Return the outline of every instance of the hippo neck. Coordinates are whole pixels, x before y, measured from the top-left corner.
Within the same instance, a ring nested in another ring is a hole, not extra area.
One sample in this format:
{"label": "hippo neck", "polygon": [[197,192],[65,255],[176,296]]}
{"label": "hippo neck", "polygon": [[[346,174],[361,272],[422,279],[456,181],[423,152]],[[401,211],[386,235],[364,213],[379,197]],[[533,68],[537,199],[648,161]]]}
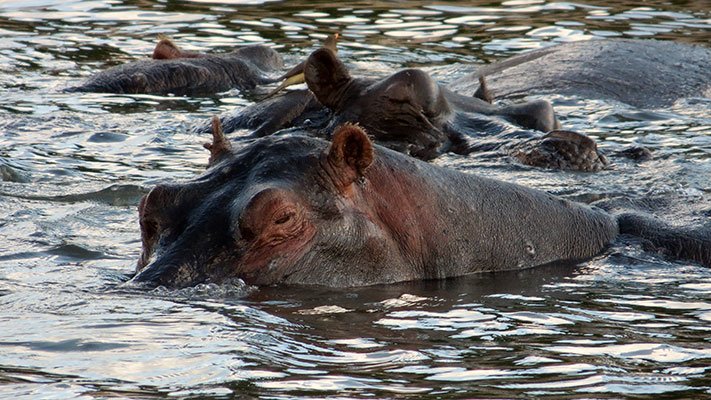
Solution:
{"label": "hippo neck", "polygon": [[370,84],[370,80],[362,78],[352,78],[341,85],[333,91],[319,97],[319,102],[338,113],[345,109],[352,103],[354,99],[359,97],[362,90]]}
{"label": "hippo neck", "polygon": [[[384,157],[382,149],[373,165],[366,171],[365,182],[360,189],[362,198],[368,205],[367,213],[394,239],[400,252],[399,257],[393,257],[392,261],[401,260],[409,264],[415,276],[422,276],[426,278],[439,278],[453,275],[450,271],[442,270],[429,261],[433,257],[438,257],[437,249],[447,238],[443,236],[452,216],[441,211],[442,197],[449,193],[443,193],[433,187],[432,182],[441,179],[429,165],[408,159],[397,162],[400,155]],[[398,164],[393,168],[393,160]]]}

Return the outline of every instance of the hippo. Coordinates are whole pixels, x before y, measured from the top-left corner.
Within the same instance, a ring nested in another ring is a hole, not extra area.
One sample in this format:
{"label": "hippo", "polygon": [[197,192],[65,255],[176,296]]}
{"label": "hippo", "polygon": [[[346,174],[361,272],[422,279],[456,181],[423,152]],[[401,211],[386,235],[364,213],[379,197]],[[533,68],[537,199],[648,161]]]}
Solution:
{"label": "hippo", "polygon": [[251,285],[322,285],[332,287],[351,287],[453,277],[482,272],[523,269],[554,263],[574,264],[601,254],[620,234],[634,234],[671,255],[711,266],[711,228],[678,229],[650,216],[630,212],[614,215],[595,207],[562,199],[546,192],[440,167],[373,144],[363,128],[347,122],[336,129],[331,142],[304,135],[277,135],[255,139],[248,145],[234,150],[219,128],[219,119],[215,118],[207,172],[187,182],[157,185],[139,203],[142,252],[131,284],[180,288],[203,283],[220,283],[239,278]]}
{"label": "hippo", "polygon": [[436,83],[426,72],[416,69],[405,69],[381,79],[352,78],[346,67],[333,51],[325,47],[313,52],[305,62],[304,75],[309,91],[299,90],[249,106],[238,114],[222,118],[228,132],[240,129],[252,130],[254,136],[264,136],[295,127],[318,137],[329,138],[335,126],[347,122],[358,123],[368,131],[377,143],[424,160],[430,160],[448,151],[460,154],[468,154],[474,151],[501,151],[528,165],[584,171],[597,171],[609,165],[607,158],[599,151],[593,140],[579,133],[561,130],[550,102],[542,100],[500,106],[491,104],[492,99],[488,91],[480,89],[473,98],[460,95]]}
{"label": "hippo", "polygon": [[668,107],[680,99],[692,97],[711,97],[711,50],[707,47],[668,41],[629,39],[606,39],[565,43],[528,52],[478,68],[473,73],[451,83],[461,93],[475,93],[478,88],[477,81],[479,76],[485,76],[497,98],[514,99],[532,94],[553,94],[578,96],[582,98],[619,101],[636,107],[649,109]]}
{"label": "hippo", "polygon": [[271,48],[261,45],[246,46],[231,52],[222,54],[206,54],[181,51],[173,42],[166,38],[162,38],[154,50],[152,59],[141,60],[114,67],[98,73],[79,86],[65,89],[69,92],[97,92],[127,94],[149,94],[162,95],[173,94],[179,96],[209,96],[232,89],[249,90],[259,85],[275,82],[268,75],[283,67],[281,56]]}

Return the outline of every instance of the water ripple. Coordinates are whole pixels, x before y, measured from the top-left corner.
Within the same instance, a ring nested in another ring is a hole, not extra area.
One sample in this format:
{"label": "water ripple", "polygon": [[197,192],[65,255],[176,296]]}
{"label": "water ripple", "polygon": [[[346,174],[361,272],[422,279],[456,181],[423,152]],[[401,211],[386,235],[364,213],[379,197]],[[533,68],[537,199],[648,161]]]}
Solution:
{"label": "water ripple", "polygon": [[[284,55],[288,66],[300,61],[321,44],[326,33],[340,32],[339,54],[357,77],[379,77],[405,67],[423,68],[439,81],[472,92],[476,82],[458,85],[477,65],[556,43],[612,37],[672,40],[708,45],[709,11],[701,2],[657,4],[599,1],[595,5],[539,0],[510,0],[499,4],[427,4],[415,1],[346,3],[194,0],[189,2],[61,0],[0,1],[0,131],[0,383],[0,398],[142,398],[185,397],[312,398],[475,397],[479,398],[664,397],[700,398],[708,395],[711,278],[708,269],[669,260],[644,250],[641,242],[623,241],[613,244],[605,256],[579,266],[466,277],[452,280],[330,291],[319,288],[252,288],[239,281],[177,290],[141,288],[123,284],[133,272],[141,248],[136,206],[149,187],[167,180],[189,179],[205,169],[204,136],[189,128],[207,123],[210,115],[240,110],[263,94],[231,92],[205,98],[142,95],[72,94],[61,91],[103,69],[150,56],[159,33],[171,35],[181,47],[192,51],[225,52],[254,42],[271,46]],[[584,202],[632,195],[655,204],[654,212],[681,224],[705,224],[711,214],[711,136],[710,99],[683,99],[667,109],[643,110],[616,103],[561,96],[548,96],[566,127],[591,135],[608,155],[633,145],[649,147],[655,159],[646,163],[616,158],[612,169],[595,174],[556,172],[520,167],[501,157],[444,155],[434,162],[446,167],[528,185]]]}
{"label": "water ripple", "polygon": [[550,346],[545,349],[557,353],[580,355],[578,356],[601,355],[633,360],[645,360],[666,363],[676,363],[694,360],[701,360],[711,358],[711,349],[697,349],[654,343],[629,343],[631,344],[599,346]]}

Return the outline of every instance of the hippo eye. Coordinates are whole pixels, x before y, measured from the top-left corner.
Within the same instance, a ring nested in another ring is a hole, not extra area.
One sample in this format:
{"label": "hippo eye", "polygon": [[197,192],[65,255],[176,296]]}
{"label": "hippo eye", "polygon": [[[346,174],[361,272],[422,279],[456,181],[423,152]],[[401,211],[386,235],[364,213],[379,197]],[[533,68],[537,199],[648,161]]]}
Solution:
{"label": "hippo eye", "polygon": [[286,223],[291,220],[291,218],[295,215],[295,211],[290,211],[286,213],[277,218],[274,222],[277,225],[281,225]]}
{"label": "hippo eye", "polygon": [[296,196],[292,193],[282,189],[268,188],[254,195],[243,208],[237,220],[239,232],[238,240],[242,240],[246,242],[274,244],[288,240],[298,234],[304,223],[304,214]]}

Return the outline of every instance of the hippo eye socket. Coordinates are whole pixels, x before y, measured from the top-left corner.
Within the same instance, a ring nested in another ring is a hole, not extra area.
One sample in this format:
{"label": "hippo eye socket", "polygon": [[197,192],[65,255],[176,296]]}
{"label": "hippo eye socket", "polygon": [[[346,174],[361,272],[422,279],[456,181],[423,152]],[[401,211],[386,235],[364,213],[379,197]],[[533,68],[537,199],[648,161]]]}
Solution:
{"label": "hippo eye socket", "polygon": [[253,196],[244,207],[237,220],[238,234],[237,239],[255,244],[264,243],[279,243],[290,239],[298,234],[304,223],[304,210],[294,193],[282,189],[270,188],[261,191]]}

